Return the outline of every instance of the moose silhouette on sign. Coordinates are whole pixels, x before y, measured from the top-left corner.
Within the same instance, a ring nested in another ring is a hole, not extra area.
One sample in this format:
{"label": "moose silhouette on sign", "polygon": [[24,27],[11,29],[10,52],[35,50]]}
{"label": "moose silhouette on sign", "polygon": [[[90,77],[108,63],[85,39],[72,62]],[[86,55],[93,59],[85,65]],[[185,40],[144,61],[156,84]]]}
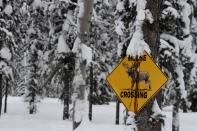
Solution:
{"label": "moose silhouette on sign", "polygon": [[122,64],[124,68],[126,68],[128,75],[131,79],[131,83],[132,83],[131,89],[133,89],[134,84],[136,84],[142,81],[145,81],[145,85],[150,91],[151,87],[151,83],[149,79],[149,77],[150,77],[148,72],[144,71],[140,71],[139,66],[140,68],[140,61],[134,61],[134,62],[130,67],[128,64],[124,63]]}

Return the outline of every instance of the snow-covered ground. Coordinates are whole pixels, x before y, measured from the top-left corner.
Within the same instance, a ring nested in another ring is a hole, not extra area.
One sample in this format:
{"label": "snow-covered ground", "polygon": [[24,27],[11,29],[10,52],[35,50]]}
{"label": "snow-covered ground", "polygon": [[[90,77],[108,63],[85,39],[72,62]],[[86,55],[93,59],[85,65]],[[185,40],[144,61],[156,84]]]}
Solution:
{"label": "snow-covered ground", "polygon": [[[35,115],[29,115],[28,113],[27,104],[23,102],[23,98],[19,97],[9,97],[8,100],[8,112],[7,114],[3,114],[0,118],[0,131],[72,131],[72,125],[71,121],[65,120],[64,122],[62,119],[62,114],[63,106],[59,100],[57,99],[46,98],[39,104],[38,109],[38,113]],[[123,131],[126,129],[125,126],[117,126],[113,123],[115,123],[115,103],[113,103],[109,105],[97,106],[93,106],[93,121],[87,128],[83,128],[83,130],[88,131],[94,131],[98,130],[107,131],[113,130],[114,131]]]}
{"label": "snow-covered ground", "polygon": [[8,112],[7,114],[3,114],[0,119],[0,131],[65,131],[66,128],[68,131],[72,129],[71,127],[71,123],[68,121],[63,121],[61,120],[62,106],[58,100],[56,99],[48,99],[48,98],[42,101],[39,105],[38,113],[35,115],[29,115],[28,112],[26,103],[23,102],[23,98],[19,97],[9,97],[8,100]]}
{"label": "snow-covered ground", "polygon": [[[197,113],[180,113],[180,131],[197,131]],[[166,107],[168,108],[164,108],[163,110],[166,116],[167,116],[165,122],[165,131],[171,131],[172,129],[171,124],[172,126],[172,107]]]}
{"label": "snow-covered ground", "polygon": [[[9,97],[8,100],[8,112],[7,114],[3,114],[0,118],[0,131],[72,131],[72,122],[67,120],[65,121],[62,120],[62,111],[63,107],[60,101],[56,99],[45,98],[39,105],[38,108],[38,113],[35,115],[30,115],[28,114],[27,105],[22,101],[24,100],[20,97]],[[93,120],[90,124],[83,127],[81,131],[130,131],[127,126],[121,125],[115,125],[115,103],[111,103],[110,105],[94,106],[93,107]],[[181,131],[196,131],[197,129],[197,123],[196,125],[197,117],[197,113],[189,113],[185,114],[181,113]],[[171,110],[170,108],[166,108],[164,109],[166,116],[167,114],[166,122],[165,131],[171,131]],[[123,107],[122,105],[121,112],[123,111]],[[120,123],[122,123],[122,119],[120,121]],[[122,117],[122,113],[121,115],[121,119]]]}

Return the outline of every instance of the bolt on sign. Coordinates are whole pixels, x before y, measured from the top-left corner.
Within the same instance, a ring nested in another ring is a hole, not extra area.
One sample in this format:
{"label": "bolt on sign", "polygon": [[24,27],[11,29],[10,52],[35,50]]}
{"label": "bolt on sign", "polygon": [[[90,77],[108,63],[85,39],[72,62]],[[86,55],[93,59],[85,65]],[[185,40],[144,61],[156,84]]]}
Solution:
{"label": "bolt on sign", "polygon": [[140,111],[146,104],[150,99],[156,95],[161,88],[167,81],[167,77],[155,63],[148,53],[144,51],[144,55],[137,58],[127,57],[125,57],[111,73],[107,76],[107,80],[109,84],[112,88],[121,102],[122,102],[127,109],[128,110],[136,113]]}

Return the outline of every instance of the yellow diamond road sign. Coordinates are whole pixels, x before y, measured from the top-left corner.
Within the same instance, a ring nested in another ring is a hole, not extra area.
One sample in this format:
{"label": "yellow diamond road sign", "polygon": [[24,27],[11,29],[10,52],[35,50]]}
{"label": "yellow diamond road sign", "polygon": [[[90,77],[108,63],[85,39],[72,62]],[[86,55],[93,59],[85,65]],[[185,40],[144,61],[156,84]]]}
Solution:
{"label": "yellow diamond road sign", "polygon": [[113,89],[117,96],[127,109],[128,110],[136,113],[140,111],[152,97],[154,97],[161,88],[167,81],[167,77],[166,76],[154,62],[147,52],[145,52],[143,56],[141,56],[137,59],[126,57],[122,60],[116,68],[107,76],[107,80],[110,85]]}

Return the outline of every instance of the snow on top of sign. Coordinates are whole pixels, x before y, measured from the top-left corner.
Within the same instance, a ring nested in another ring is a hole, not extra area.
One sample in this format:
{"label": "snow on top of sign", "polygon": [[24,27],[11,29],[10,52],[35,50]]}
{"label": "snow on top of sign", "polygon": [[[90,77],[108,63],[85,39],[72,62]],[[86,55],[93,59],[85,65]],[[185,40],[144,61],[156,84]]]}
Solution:
{"label": "snow on top of sign", "polygon": [[57,49],[58,53],[63,53],[64,52],[65,53],[70,52],[70,49],[66,43],[64,39],[63,35],[60,35],[58,39],[58,44]]}
{"label": "snow on top of sign", "polygon": [[130,56],[134,56],[132,57],[139,56],[143,55],[144,51],[148,51],[146,52],[150,53],[150,49],[146,42],[144,41],[143,37],[142,32],[135,32],[132,39],[131,40],[129,45],[127,49],[127,55]]}
{"label": "snow on top of sign", "polygon": [[144,40],[144,34],[143,36],[142,26],[144,21],[146,17],[145,9],[146,5],[146,1],[142,0],[138,0],[137,7],[137,15],[135,23],[136,28],[132,38],[129,45],[127,49],[127,55],[130,56],[134,56],[132,57],[139,56],[143,55],[144,51],[148,51],[146,52],[150,53],[150,49],[148,45]]}

